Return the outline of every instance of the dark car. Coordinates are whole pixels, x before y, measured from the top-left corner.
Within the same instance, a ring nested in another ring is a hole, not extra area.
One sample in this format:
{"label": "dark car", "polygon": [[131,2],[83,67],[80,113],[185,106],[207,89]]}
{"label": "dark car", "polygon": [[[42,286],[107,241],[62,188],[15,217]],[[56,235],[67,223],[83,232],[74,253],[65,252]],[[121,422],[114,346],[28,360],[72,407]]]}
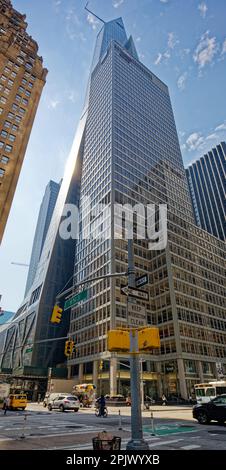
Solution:
{"label": "dark car", "polygon": [[226,394],[217,397],[207,403],[199,404],[194,406],[193,409],[193,417],[198,420],[199,424],[209,424],[211,420],[218,421],[218,423],[223,424],[226,420]]}

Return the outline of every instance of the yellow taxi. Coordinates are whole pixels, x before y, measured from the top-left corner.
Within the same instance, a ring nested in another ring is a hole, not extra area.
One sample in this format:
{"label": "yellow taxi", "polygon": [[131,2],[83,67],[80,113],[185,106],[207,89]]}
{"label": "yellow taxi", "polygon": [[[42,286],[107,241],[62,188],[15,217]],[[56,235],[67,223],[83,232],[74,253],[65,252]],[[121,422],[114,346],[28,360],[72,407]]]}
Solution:
{"label": "yellow taxi", "polygon": [[27,396],[23,394],[13,394],[9,395],[9,397],[10,401],[9,408],[13,410],[20,409],[24,410],[26,408],[27,404]]}

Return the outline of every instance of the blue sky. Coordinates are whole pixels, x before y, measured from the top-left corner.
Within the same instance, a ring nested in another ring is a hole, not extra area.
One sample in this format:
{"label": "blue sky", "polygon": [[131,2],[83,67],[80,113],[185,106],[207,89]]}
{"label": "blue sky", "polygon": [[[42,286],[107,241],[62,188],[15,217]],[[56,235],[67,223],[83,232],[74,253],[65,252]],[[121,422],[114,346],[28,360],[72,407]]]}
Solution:
{"label": "blue sky", "polygon": [[[12,265],[12,261],[28,263],[39,209],[46,185],[50,179],[59,181],[63,174],[64,168],[82,108],[86,84],[93,51],[95,38],[100,26],[94,17],[88,16],[84,9],[86,0],[14,0],[13,5],[19,11],[27,14],[28,31],[39,44],[39,51],[49,72],[36,117],[0,252],[2,308],[16,311],[23,297],[28,268]],[[226,138],[226,102],[225,98],[226,80],[226,0],[90,0],[89,7],[106,21],[122,15],[128,35],[133,35],[141,61],[166,83],[169,87],[178,132],[185,165],[202,155],[205,151]]]}

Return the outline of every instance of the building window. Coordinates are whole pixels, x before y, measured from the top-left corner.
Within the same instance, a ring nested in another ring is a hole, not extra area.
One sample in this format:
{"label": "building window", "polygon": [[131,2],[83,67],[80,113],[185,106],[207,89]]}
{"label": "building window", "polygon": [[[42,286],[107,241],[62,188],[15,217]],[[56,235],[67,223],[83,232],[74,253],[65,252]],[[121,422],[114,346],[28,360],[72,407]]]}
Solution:
{"label": "building window", "polygon": [[29,82],[28,86],[30,87],[28,88],[33,88],[33,83],[31,82]]}
{"label": "building window", "polygon": [[25,86],[27,84],[27,80],[24,78],[23,77],[22,82]]}
{"label": "building window", "polygon": [[12,125],[12,130],[14,131],[18,131],[18,126],[15,124]]}
{"label": "building window", "polygon": [[28,100],[25,98],[22,99],[22,105],[23,103],[26,107],[28,104]]}
{"label": "building window", "polygon": [[10,91],[10,89],[6,88],[5,87],[4,93],[8,95],[9,95]]}
{"label": "building window", "polygon": [[16,122],[20,123],[22,119],[20,116],[16,115],[15,120]]}
{"label": "building window", "polygon": [[8,153],[11,153],[13,148],[12,146],[7,144],[5,147],[5,151]]}
{"label": "building window", "polygon": [[8,164],[9,160],[9,158],[5,156],[2,156],[1,159],[1,163],[6,164]]}
{"label": "building window", "polygon": [[4,146],[4,142],[0,141],[0,148],[3,148]]}
{"label": "building window", "polygon": [[20,86],[18,90],[20,91],[18,92],[24,93],[25,90],[24,87]]}
{"label": "building window", "polygon": [[2,178],[4,176],[5,170],[1,168],[0,169],[0,178]]}
{"label": "building window", "polygon": [[32,65],[31,63],[27,62],[25,65],[28,70],[31,70],[33,66]]}
{"label": "building window", "polygon": [[7,100],[5,97],[1,96],[0,98],[0,102],[4,104],[6,104]]}
{"label": "building window", "polygon": [[18,71],[19,71],[20,67],[16,64],[14,64],[14,69]]}
{"label": "building window", "polygon": [[13,119],[14,119],[15,116],[16,115],[11,112],[8,113],[8,118]]}
{"label": "building window", "polygon": [[6,81],[7,79],[7,77],[3,75],[2,74],[1,79],[2,81]]}
{"label": "building window", "polygon": [[20,107],[19,112],[24,115],[25,113],[25,109],[21,108]]}
{"label": "building window", "polygon": [[0,116],[3,112],[3,108],[0,108]]}
{"label": "building window", "polygon": [[19,56],[18,58],[17,56],[17,61],[21,64],[25,63],[24,62],[24,59],[23,58]]}
{"label": "building window", "polygon": [[9,140],[12,142],[14,142],[16,138],[16,136],[12,134],[9,135]]}
{"label": "building window", "polygon": [[34,82],[36,79],[37,78],[33,75],[31,75],[31,78]]}
{"label": "building window", "polygon": [[9,73],[10,72],[10,68],[9,68],[6,66],[4,70],[5,73]]}
{"label": "building window", "polygon": [[17,94],[15,98],[16,100],[16,101],[20,102],[22,98],[21,96]]}
{"label": "building window", "polygon": [[25,93],[26,96],[30,97],[31,96],[31,92],[28,90],[26,90]]}
{"label": "building window", "polygon": [[16,111],[18,110],[18,105],[14,103],[12,106],[12,109]]}
{"label": "building window", "polygon": [[11,75],[14,79],[17,75],[16,72],[12,71],[11,74]]}
{"label": "building window", "polygon": [[5,121],[4,123],[4,127],[9,128],[11,127],[11,123],[9,121]]}
{"label": "building window", "polygon": [[4,130],[1,131],[1,136],[5,138],[7,137],[8,133]]}

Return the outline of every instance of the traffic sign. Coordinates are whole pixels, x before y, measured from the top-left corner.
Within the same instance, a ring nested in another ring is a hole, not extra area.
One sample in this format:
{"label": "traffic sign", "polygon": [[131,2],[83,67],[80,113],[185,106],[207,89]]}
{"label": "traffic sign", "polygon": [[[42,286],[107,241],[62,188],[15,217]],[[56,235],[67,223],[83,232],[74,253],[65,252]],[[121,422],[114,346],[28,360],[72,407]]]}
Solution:
{"label": "traffic sign", "polygon": [[33,352],[31,351],[33,351],[33,347],[31,347],[27,349],[26,348],[25,353]]}
{"label": "traffic sign", "polygon": [[140,287],[144,285],[148,284],[148,274],[144,274],[146,275],[143,275],[137,278],[135,282],[136,282],[136,287]]}
{"label": "traffic sign", "polygon": [[145,326],[147,322],[146,319],[146,310],[144,306],[139,305],[135,303],[130,303],[132,302],[128,301],[128,316],[127,320],[128,322],[128,326],[134,326],[138,327],[141,326]]}
{"label": "traffic sign", "polygon": [[87,290],[85,290],[75,295],[66,301],[64,305],[64,310],[66,310],[72,307],[81,301],[87,299]]}
{"label": "traffic sign", "polygon": [[130,296],[143,300],[149,300],[149,296],[148,292],[138,289],[129,287],[130,286],[126,286],[122,288],[121,287],[121,292],[126,295],[129,296]]}

